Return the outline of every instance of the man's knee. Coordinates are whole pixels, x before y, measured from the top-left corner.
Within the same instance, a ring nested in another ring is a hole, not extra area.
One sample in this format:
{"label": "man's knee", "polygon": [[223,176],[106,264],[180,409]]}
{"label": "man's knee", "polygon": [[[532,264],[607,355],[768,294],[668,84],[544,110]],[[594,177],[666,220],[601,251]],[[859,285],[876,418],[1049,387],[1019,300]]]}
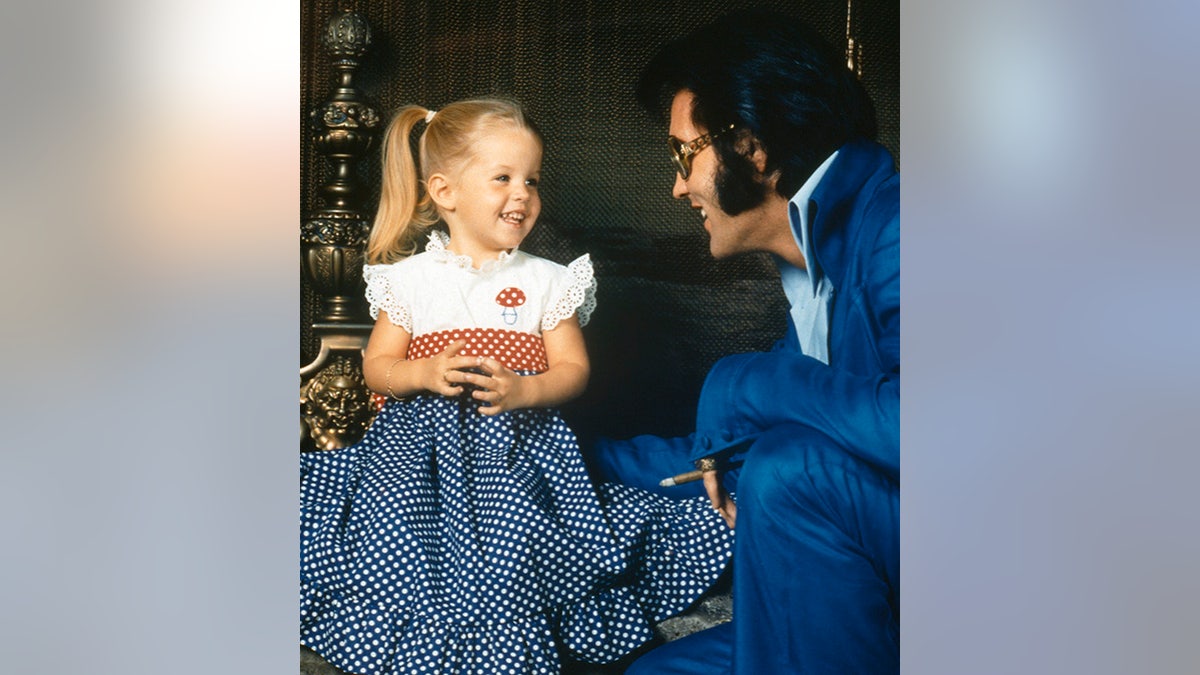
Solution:
{"label": "man's knee", "polygon": [[812,485],[829,481],[831,470],[839,471],[848,464],[848,452],[826,435],[805,427],[780,426],[763,433],[750,448],[738,482],[739,499],[745,496],[761,502],[773,503],[781,499],[792,500],[804,494],[813,494]]}
{"label": "man's knee", "polygon": [[773,545],[772,540],[781,537],[795,537],[798,541],[813,542],[840,532],[857,542],[869,542],[870,557],[884,567],[892,569],[898,557],[899,486],[882,472],[853,454],[824,434],[803,427],[780,427],[762,435],[749,450],[738,485],[739,539],[744,547],[758,544]]}
{"label": "man's knee", "polygon": [[781,506],[798,517],[806,513],[819,513],[846,502],[875,504],[894,501],[898,486],[877,469],[823,433],[805,427],[780,426],[762,434],[749,450],[737,484],[738,508],[774,510]]}

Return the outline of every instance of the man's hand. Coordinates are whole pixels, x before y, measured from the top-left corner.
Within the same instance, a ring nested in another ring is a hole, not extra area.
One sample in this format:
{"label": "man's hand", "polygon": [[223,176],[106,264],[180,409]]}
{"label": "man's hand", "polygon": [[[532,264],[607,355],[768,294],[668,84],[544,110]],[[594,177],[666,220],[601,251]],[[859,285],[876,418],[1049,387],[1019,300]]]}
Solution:
{"label": "man's hand", "polygon": [[721,481],[719,471],[715,470],[704,471],[702,479],[707,493],[714,509],[718,511],[731,529],[735,528],[737,509],[736,504],[725,489]]}

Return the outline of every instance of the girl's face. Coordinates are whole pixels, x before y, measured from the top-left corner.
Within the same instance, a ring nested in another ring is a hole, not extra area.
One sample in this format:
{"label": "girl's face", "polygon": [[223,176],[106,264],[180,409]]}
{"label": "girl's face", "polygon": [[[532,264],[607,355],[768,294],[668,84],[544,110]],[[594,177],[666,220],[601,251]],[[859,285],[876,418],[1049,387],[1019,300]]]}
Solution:
{"label": "girl's face", "polygon": [[530,131],[516,126],[484,131],[474,143],[474,152],[454,179],[447,178],[448,200],[438,200],[451,234],[450,248],[457,254],[470,256],[477,265],[519,245],[532,229],[540,212],[541,205],[538,189],[542,156],[542,144]]}

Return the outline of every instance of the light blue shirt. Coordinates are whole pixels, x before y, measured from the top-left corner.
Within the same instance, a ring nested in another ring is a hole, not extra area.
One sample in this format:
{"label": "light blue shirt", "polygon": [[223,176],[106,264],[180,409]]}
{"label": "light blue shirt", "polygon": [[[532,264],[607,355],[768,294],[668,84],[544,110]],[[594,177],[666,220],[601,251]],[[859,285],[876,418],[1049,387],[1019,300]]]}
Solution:
{"label": "light blue shirt", "polygon": [[816,187],[838,154],[835,150],[813,173],[789,201],[788,213],[792,233],[807,265],[807,269],[798,268],[775,256],[775,260],[780,273],[783,289],[790,304],[790,315],[796,330],[802,353],[829,364],[828,340],[829,324],[828,312],[833,292],[832,284],[817,266],[811,252],[811,224],[808,219],[810,199]]}

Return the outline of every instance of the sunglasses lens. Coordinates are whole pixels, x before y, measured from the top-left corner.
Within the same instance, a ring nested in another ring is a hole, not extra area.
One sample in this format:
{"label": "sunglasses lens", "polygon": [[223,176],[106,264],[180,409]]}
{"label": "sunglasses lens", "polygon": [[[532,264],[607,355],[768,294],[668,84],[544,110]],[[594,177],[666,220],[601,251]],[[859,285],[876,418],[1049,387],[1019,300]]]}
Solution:
{"label": "sunglasses lens", "polygon": [[685,180],[688,178],[690,172],[690,168],[687,164],[681,157],[676,155],[672,157],[677,170],[681,177]]}
{"label": "sunglasses lens", "polygon": [[670,153],[671,159],[681,177],[685,180],[689,177],[690,170],[689,162],[682,152],[682,143],[677,139],[673,137],[668,137],[668,146]]}

